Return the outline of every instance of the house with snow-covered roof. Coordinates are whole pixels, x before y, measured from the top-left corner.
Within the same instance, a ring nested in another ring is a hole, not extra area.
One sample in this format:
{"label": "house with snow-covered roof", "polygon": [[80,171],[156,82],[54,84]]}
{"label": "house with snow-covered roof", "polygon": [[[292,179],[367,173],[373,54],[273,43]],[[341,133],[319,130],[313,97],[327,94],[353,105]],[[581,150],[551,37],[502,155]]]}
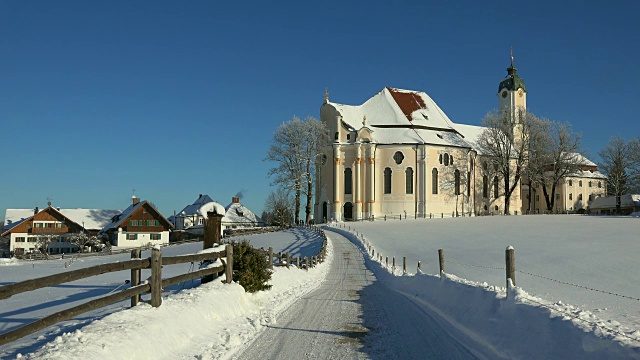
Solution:
{"label": "house with snow-covered roof", "polygon": [[[482,154],[477,144],[479,136],[485,131],[486,127],[461,124],[452,121],[426,92],[386,87],[360,105],[348,105],[330,101],[327,92],[320,110],[320,118],[329,131],[333,141],[322,148],[316,173],[315,216],[318,221],[361,219],[389,215],[424,217],[434,214],[479,214],[500,213],[504,211],[504,183],[487,165],[487,154]],[[499,83],[497,97],[499,111],[508,113],[513,118],[522,111],[526,111],[527,92],[524,80],[519,76],[513,62],[507,69],[507,76]],[[530,188],[520,181],[510,198],[509,209],[521,214],[532,207],[525,197]],[[581,194],[568,189],[561,192],[567,200],[560,203],[561,211],[578,209],[586,204],[573,199],[592,195],[586,191]],[[585,162],[584,171],[575,174],[574,178],[596,186],[601,177],[590,163]],[[531,188],[535,199],[540,199],[541,190]]]}
{"label": "house with snow-covered roof", "polygon": [[246,207],[240,203],[240,199],[238,196],[234,196],[231,203],[225,208],[225,215],[222,220],[222,224],[226,229],[247,228],[262,226],[262,220]]}
{"label": "house with snow-covered roof", "polygon": [[66,238],[72,234],[81,232],[90,235],[96,235],[110,220],[120,210],[86,209],[63,209],[49,205],[46,209],[7,209],[5,215],[5,221],[2,236],[10,238],[10,251],[17,255],[21,255],[26,252],[36,250],[36,244],[40,237],[51,237],[47,250],[51,254],[78,252],[78,247],[66,241]]}
{"label": "house with snow-covered roof", "polygon": [[131,205],[126,209],[120,213],[112,217],[110,222],[102,229],[101,234],[107,237],[110,242],[113,246],[126,247],[134,247],[160,245],[169,243],[169,236],[173,225],[156,209],[154,205],[147,201],[142,201],[133,195]]}
{"label": "house with snow-covered roof", "polygon": [[173,217],[173,223],[177,232],[186,232],[192,235],[199,236],[203,236],[204,232],[204,223],[207,218],[207,213],[209,212],[226,213],[224,206],[214,201],[207,195],[199,194],[198,198],[193,202],[195,203],[188,205]]}

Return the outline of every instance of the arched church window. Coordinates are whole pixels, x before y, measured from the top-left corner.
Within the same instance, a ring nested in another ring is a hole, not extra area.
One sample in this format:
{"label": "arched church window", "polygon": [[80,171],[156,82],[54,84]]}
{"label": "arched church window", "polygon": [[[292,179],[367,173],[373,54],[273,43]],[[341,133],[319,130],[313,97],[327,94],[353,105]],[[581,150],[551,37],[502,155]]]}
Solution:
{"label": "arched church window", "polygon": [[444,155],[444,165],[447,166],[449,165],[449,156],[446,152]]}
{"label": "arched church window", "polygon": [[450,160],[450,164],[452,165],[454,164],[454,160],[453,155],[451,155],[449,156]]}
{"label": "arched church window", "polygon": [[579,187],[582,187],[583,183],[582,185],[582,180],[579,180]]}
{"label": "arched church window", "polygon": [[392,172],[391,168],[387,167],[384,171],[384,194],[391,194],[391,180]]}
{"label": "arched church window", "polygon": [[352,169],[347,167],[344,171],[344,178],[345,194],[352,194]]}
{"label": "arched church window", "polygon": [[487,198],[488,196],[488,177],[485,175],[484,175],[482,180],[483,198]]}
{"label": "arched church window", "polygon": [[493,197],[496,198],[498,198],[499,188],[498,183],[499,185],[498,178],[499,177],[495,176],[493,181],[494,195]]}
{"label": "arched church window", "polygon": [[439,156],[439,163],[442,164],[443,162],[443,156],[441,153]]}
{"label": "arched church window", "polygon": [[335,132],[335,134],[334,139],[337,140],[339,139],[339,132]]}
{"label": "arched church window", "polygon": [[394,155],[394,160],[398,165],[401,164],[404,159],[404,155],[399,151],[397,151]]}
{"label": "arched church window", "polygon": [[568,186],[573,186],[572,181],[570,178],[568,181]]}
{"label": "arched church window", "polygon": [[467,196],[470,197],[471,193],[471,172],[467,172]]}
{"label": "arched church window", "polygon": [[573,198],[572,193],[569,193],[569,200],[572,200]]}
{"label": "arched church window", "polygon": [[433,168],[432,171],[432,194],[438,194],[438,172],[437,168]]}
{"label": "arched church window", "polygon": [[323,154],[321,158],[321,165],[325,165],[327,161],[327,155],[325,154]]}
{"label": "arched church window", "polygon": [[460,195],[460,172],[457,168],[454,172],[454,194],[456,195]]}
{"label": "arched church window", "polygon": [[405,172],[406,182],[406,194],[413,194],[413,178],[414,172],[412,168],[410,167],[408,168],[407,168]]}

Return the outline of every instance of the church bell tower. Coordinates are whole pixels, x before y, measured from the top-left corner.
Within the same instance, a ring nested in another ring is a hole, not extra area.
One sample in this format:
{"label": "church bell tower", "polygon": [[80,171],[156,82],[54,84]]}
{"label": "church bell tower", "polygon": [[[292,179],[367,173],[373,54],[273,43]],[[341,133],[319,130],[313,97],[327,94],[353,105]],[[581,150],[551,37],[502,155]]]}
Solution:
{"label": "church bell tower", "polygon": [[525,83],[523,79],[517,75],[517,69],[513,64],[513,51],[511,51],[510,61],[511,60],[510,66],[507,69],[508,74],[505,79],[500,82],[498,90],[498,109],[509,113],[511,119],[514,120],[514,123],[518,123],[518,114],[522,112],[526,111],[526,97],[527,93]]}

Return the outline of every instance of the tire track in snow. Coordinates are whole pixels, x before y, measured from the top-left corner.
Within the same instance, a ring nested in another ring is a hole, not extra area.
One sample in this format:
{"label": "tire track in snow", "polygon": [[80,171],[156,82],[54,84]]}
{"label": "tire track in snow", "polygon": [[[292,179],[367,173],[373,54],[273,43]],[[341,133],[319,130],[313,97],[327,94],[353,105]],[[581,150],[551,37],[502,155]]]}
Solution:
{"label": "tire track in snow", "polygon": [[431,316],[409,299],[378,282],[372,272],[366,268],[363,255],[358,248],[343,236],[335,232],[327,231],[334,250],[334,257],[329,274],[321,286],[300,299],[289,308],[242,352],[236,354],[233,358],[242,359],[264,358],[273,359],[304,358],[309,359],[345,359],[396,358],[473,359],[477,358],[465,346],[449,336]]}

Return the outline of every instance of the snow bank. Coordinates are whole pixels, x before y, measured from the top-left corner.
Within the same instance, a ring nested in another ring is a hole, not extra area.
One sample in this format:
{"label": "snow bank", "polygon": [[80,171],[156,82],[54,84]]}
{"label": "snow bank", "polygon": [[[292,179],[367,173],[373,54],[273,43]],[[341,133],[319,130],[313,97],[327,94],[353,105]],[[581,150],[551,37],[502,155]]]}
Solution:
{"label": "snow bank", "polygon": [[15,266],[19,265],[19,261],[15,258],[0,258],[0,266]]}
{"label": "snow bank", "polygon": [[276,323],[278,315],[292,303],[319,285],[328,272],[333,252],[329,246],[326,261],[309,270],[281,267],[275,268],[270,282],[272,290],[251,294],[245,293],[243,288],[236,283],[226,284],[216,281],[165,297],[159,309],[143,303],[133,308],[114,313],[73,332],[63,334],[33,353],[19,357],[29,359],[151,359],[220,359],[229,357],[259,334],[266,325]]}
{"label": "snow bank", "polygon": [[[382,264],[368,254],[367,265],[385,285],[435,314],[468,336],[473,341],[483,344],[508,358],[539,359],[640,359],[640,332],[621,325],[615,321],[606,321],[599,319],[590,312],[561,302],[551,303],[543,299],[530,295],[518,287],[507,288],[465,280],[453,275],[446,274],[441,278],[435,275],[420,274],[413,276],[401,276],[401,271],[396,270],[394,275]],[[367,253],[362,241],[369,241],[367,235],[356,235],[343,229],[333,229],[361,244],[362,251]]]}

